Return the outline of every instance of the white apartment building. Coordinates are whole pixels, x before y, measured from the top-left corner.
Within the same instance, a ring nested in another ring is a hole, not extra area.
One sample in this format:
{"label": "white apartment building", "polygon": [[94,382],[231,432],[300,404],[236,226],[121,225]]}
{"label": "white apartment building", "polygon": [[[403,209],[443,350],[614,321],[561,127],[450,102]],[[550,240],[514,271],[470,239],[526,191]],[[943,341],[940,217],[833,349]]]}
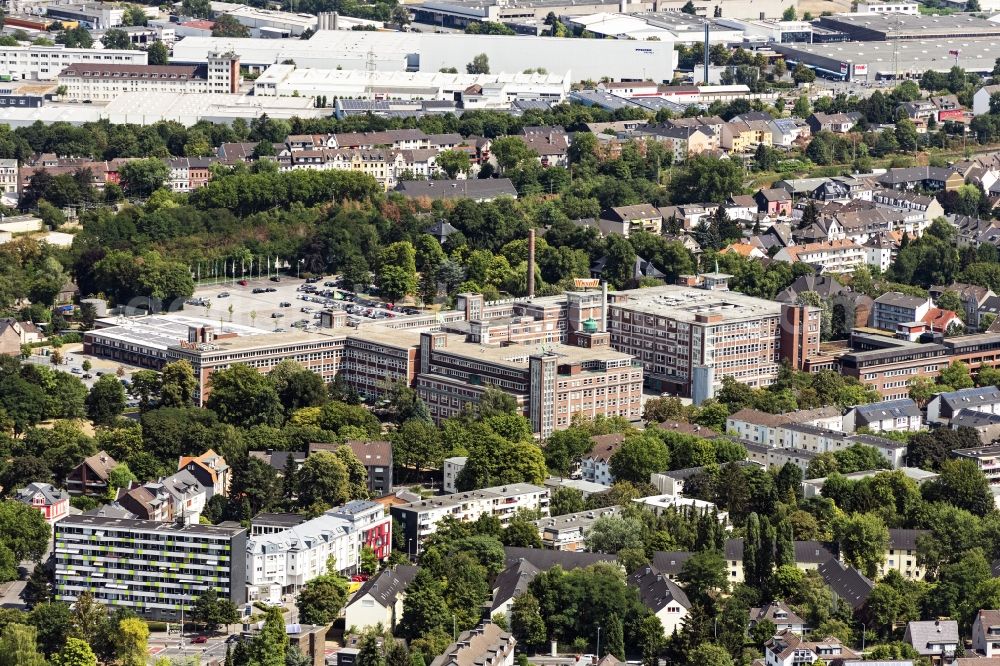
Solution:
{"label": "white apartment building", "polygon": [[1000,656],[1000,610],[979,610],[972,626],[972,635],[973,649],[978,653],[989,659]]}
{"label": "white apartment building", "polygon": [[391,507],[391,516],[401,524],[409,553],[417,554],[424,539],[435,533],[439,522],[446,517],[451,517],[460,522],[473,522],[483,515],[495,516],[505,527],[519,511],[526,509],[539,512],[544,518],[549,513],[550,488],[521,483],[453,494]]}
{"label": "white apartment building", "polygon": [[54,595],[58,601],[74,603],[83,592],[89,592],[100,602],[111,607],[125,607],[148,619],[178,621],[182,604],[188,613],[199,595],[213,588],[219,596],[240,604],[245,600],[245,561],[247,533],[245,528],[193,524],[183,525],[91,515],[66,516],[54,525],[55,586]]}
{"label": "white apartment building", "polygon": [[1000,445],[992,445],[979,447],[963,449],[957,449],[952,452],[957,458],[974,462],[980,470],[985,475],[991,486],[995,486],[1000,485]]}
{"label": "white apartment building", "polygon": [[31,45],[27,46],[0,46],[0,74],[8,75],[14,80],[54,80],[66,67],[79,64],[98,64],[108,67],[118,65],[147,65],[147,52],[139,50],[130,50],[71,48],[61,45],[46,46]]}
{"label": "white apartment building", "polygon": [[0,197],[5,205],[16,205],[19,198],[19,168],[17,159],[0,159]]}
{"label": "white apartment building", "polygon": [[613,485],[614,479],[610,469],[610,458],[617,452],[624,440],[624,435],[620,433],[613,433],[609,434],[590,437],[593,444],[591,451],[584,455],[580,463],[580,470],[583,480],[607,486]]}
{"label": "white apartment building", "polygon": [[861,14],[907,14],[914,15],[918,14],[919,3],[906,1],[898,2],[857,2],[856,13]]}
{"label": "white apartment building", "polygon": [[233,94],[238,92],[240,81],[239,59],[231,53],[212,53],[207,65],[166,65],[82,63],[68,66],[58,74],[57,81],[66,87],[66,99],[72,100],[111,101],[126,93],[168,93],[178,95],[184,94],[215,93]]}
{"label": "white apartment building", "polygon": [[866,264],[866,256],[863,248],[853,241],[846,239],[820,242],[782,248],[774,257],[776,260],[785,261],[791,263],[800,262],[820,266],[823,273],[851,273],[858,268]]}
{"label": "white apartment building", "polygon": [[360,562],[360,551],[365,544],[371,546],[379,558],[387,556],[391,541],[391,521],[381,504],[364,500],[356,500],[283,531],[252,536],[246,544],[246,575],[248,600],[274,598],[276,589],[279,593],[295,591],[311,580],[327,572],[328,563],[332,557],[337,571],[343,573],[356,570]]}
{"label": "white apartment building", "polygon": [[445,493],[453,493],[457,492],[456,484],[458,475],[464,468],[467,462],[467,456],[456,456],[445,459],[443,465],[443,489]]}

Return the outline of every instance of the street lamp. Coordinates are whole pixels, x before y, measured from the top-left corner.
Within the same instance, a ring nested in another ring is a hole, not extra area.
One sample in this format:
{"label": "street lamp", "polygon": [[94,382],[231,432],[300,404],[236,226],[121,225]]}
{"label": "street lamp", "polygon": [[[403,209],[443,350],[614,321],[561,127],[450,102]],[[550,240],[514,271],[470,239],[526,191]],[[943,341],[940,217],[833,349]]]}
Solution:
{"label": "street lamp", "polygon": [[596,653],[598,661],[600,660],[600,639],[601,627],[602,626],[598,625],[597,630]]}
{"label": "street lamp", "polygon": [[862,637],[862,658],[865,651],[865,641],[866,637],[865,635],[867,628],[865,622],[858,620],[859,624],[861,625],[863,629],[861,637]]}
{"label": "street lamp", "polygon": [[[183,651],[184,647],[184,639],[183,635],[184,627],[184,615],[185,601],[182,594],[182,599],[180,603],[181,617],[181,621],[179,631],[179,639],[178,648]],[[182,585],[189,584],[193,584],[197,581],[191,580],[184,580],[182,579],[177,582]]]}

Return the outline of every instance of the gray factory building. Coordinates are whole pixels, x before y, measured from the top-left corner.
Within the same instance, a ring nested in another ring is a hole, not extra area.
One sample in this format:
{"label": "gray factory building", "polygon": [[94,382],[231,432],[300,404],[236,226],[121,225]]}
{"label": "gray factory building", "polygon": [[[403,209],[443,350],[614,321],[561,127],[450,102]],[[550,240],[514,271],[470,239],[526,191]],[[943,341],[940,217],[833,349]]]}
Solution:
{"label": "gray factory building", "polygon": [[926,70],[946,72],[956,65],[971,73],[984,74],[991,72],[998,54],[997,40],[992,38],[970,39],[945,39],[930,38],[922,40],[904,40],[889,42],[848,42],[824,44],[774,44],[771,48],[784,56],[787,62],[793,65],[800,62],[815,70],[818,75],[828,79],[861,82],[898,78],[918,79]]}
{"label": "gray factory building", "polygon": [[819,17],[819,25],[824,28],[844,33],[853,40],[866,41],[949,39],[992,37],[1000,36],[1000,24],[970,15],[943,15],[939,16],[895,14],[845,14]]}

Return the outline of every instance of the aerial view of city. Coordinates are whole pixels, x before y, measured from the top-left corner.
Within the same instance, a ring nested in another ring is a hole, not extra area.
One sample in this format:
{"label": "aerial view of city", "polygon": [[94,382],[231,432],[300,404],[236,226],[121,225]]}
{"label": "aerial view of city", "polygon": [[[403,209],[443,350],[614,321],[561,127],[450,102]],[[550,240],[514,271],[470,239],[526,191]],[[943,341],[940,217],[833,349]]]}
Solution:
{"label": "aerial view of city", "polygon": [[1000,666],[1000,0],[75,0],[0,0],[0,666]]}

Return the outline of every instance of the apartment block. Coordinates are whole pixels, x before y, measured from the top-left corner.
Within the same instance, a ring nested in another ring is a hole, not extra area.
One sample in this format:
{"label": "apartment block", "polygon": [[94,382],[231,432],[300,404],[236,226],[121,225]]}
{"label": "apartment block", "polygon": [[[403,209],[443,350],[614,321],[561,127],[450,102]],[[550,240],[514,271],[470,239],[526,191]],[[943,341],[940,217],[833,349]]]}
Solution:
{"label": "apartment block", "polygon": [[905,295],[899,292],[889,292],[874,300],[872,326],[884,330],[895,331],[898,325],[922,320],[933,305],[932,299]]}
{"label": "apartment block", "polygon": [[379,559],[387,558],[391,547],[391,519],[385,514],[383,505],[365,500],[357,500],[330,510],[315,518],[282,530],[251,536],[246,547],[246,577],[248,597],[246,601],[279,597],[282,593],[293,592],[318,576],[326,573],[328,561],[333,557],[338,572],[354,571],[360,562],[360,550],[366,545],[372,547]]}
{"label": "apartment block", "polygon": [[819,341],[806,324],[786,333],[782,327],[782,304],[728,291],[728,274],[710,273],[691,280],[700,287],[676,285],[618,292],[609,295],[607,324],[612,347],[635,357],[642,364],[647,385],[654,389],[702,399],[713,396],[720,387],[723,376],[731,376],[740,382],[754,387],[771,385],[777,376],[784,350],[782,343],[797,350],[796,356],[818,355]]}
{"label": "apartment block", "polygon": [[198,596],[213,588],[220,597],[239,603],[245,602],[247,531],[241,526],[183,525],[89,515],[63,517],[54,527],[55,599],[69,603],[75,602],[83,592],[89,592],[100,602],[110,607],[127,608],[148,619],[178,621],[182,606],[189,613]]}
{"label": "apartment block", "polygon": [[58,73],[57,82],[66,87],[66,99],[84,101],[110,101],[127,92],[187,94],[194,93],[209,93],[232,94],[238,92],[241,79],[239,67],[239,59],[234,53],[209,53],[207,65],[156,65],[115,63],[111,64],[86,63],[71,64]]}
{"label": "apartment block", "polygon": [[496,517],[505,527],[518,511],[525,509],[539,512],[543,517],[548,515],[549,509],[550,492],[548,488],[529,484],[511,484],[500,486],[448,495],[391,507],[391,516],[400,522],[407,545],[408,552],[418,553],[423,540],[436,532],[437,526],[444,518],[450,517],[460,522],[472,522],[484,515]]}
{"label": "apartment block", "polygon": [[952,452],[955,457],[974,462],[987,479],[991,486],[995,486],[1000,485],[1000,445],[987,446],[963,449],[957,449]]}

